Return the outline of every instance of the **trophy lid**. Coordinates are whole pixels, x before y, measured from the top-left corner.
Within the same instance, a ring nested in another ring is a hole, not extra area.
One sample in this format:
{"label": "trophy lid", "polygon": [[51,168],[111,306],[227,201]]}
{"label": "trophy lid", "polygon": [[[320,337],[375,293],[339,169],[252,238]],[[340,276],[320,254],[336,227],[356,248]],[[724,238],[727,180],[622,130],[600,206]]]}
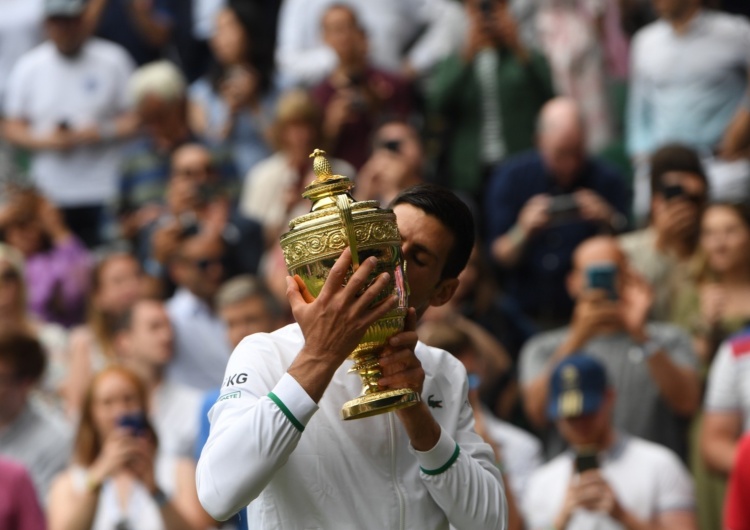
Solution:
{"label": "trophy lid", "polygon": [[334,175],[331,164],[325,156],[326,152],[320,149],[315,149],[309,158],[314,158],[313,165],[313,171],[316,177],[314,181],[305,188],[302,197],[309,199],[314,202],[312,211],[314,211],[329,204],[318,204],[318,201],[340,194],[349,194],[350,190],[354,188],[354,185],[348,177],[340,175]]}

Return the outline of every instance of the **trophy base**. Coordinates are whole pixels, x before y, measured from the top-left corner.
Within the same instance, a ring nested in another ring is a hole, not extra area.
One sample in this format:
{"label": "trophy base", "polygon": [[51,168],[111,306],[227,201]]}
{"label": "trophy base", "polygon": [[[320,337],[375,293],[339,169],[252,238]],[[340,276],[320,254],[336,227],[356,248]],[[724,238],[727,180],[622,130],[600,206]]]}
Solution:
{"label": "trophy base", "polygon": [[399,389],[395,390],[380,391],[369,394],[366,394],[349,401],[342,406],[341,415],[344,420],[358,419],[385,413],[408,407],[416,404],[421,401],[420,395],[415,391],[411,389]]}

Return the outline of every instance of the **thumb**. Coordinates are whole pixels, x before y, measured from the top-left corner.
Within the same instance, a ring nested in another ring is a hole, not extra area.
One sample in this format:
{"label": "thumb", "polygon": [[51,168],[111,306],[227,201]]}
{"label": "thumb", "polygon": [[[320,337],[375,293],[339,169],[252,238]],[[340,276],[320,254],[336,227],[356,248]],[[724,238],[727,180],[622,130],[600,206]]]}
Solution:
{"label": "thumb", "polygon": [[293,277],[295,283],[303,298],[306,303],[311,303],[315,301],[315,297],[310,293],[306,285],[303,280],[298,274]]}

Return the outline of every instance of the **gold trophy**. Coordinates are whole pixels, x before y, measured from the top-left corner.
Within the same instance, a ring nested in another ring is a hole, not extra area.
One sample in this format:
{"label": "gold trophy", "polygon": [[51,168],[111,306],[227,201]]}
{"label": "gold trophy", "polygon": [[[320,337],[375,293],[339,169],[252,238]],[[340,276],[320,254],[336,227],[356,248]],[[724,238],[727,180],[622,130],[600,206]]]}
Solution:
{"label": "gold trophy", "polygon": [[346,177],[332,174],[332,169],[324,151],[317,149],[309,156],[314,159],[313,168],[316,178],[301,195],[313,202],[311,212],[289,221],[290,231],[281,236],[280,241],[289,274],[301,278],[313,298],[319,295],[331,268],[347,245],[351,248],[352,266],[347,276],[349,278],[363,260],[375,255],[379,262],[368,281],[372,281],[381,273],[388,272],[391,278],[388,287],[376,298],[375,303],[391,295],[398,295],[398,306],[370,326],[359,344],[349,357],[355,362],[350,371],[358,373],[363,383],[363,390],[360,396],[344,404],[341,414],[344,420],[363,418],[411,406],[421,401],[419,394],[412,389],[380,390],[378,384],[381,374],[378,358],[390,337],[403,330],[408,304],[408,290],[401,253],[401,240],[393,210],[379,208],[377,201],[354,201],[349,192],[355,185]]}

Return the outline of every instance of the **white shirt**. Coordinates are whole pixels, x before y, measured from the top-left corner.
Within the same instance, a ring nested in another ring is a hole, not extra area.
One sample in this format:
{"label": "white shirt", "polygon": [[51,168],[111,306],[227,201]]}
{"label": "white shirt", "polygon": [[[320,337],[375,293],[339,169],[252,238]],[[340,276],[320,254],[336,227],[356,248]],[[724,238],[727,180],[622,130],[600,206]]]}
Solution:
{"label": "white shirt", "polygon": [[[128,106],[126,86],[134,65],[124,48],[116,44],[92,37],[84,45],[79,55],[71,59],[60,54],[51,42],[45,42],[21,57],[12,72],[8,83],[4,114],[9,118],[26,120],[35,134],[42,135],[52,133],[61,123],[66,122],[71,130],[112,123]],[[65,152],[41,151],[34,154],[30,174],[43,193],[58,205],[68,207],[101,204],[115,198],[121,150],[119,143],[102,143]]]}
{"label": "white shirt", "polygon": [[367,33],[371,60],[375,66],[391,71],[399,71],[404,58],[402,51],[417,35],[422,27],[427,27],[405,56],[417,72],[424,73],[440,60],[459,48],[463,40],[466,29],[465,15],[460,4],[449,0],[346,0],[284,0],[279,13],[278,31],[277,60],[282,82],[286,86],[300,84],[311,85],[320,81],[336,67],[338,59],[335,53],[322,42],[322,16],[331,5],[344,3],[353,7],[361,24]]}
{"label": "white shirt", "polygon": [[541,442],[531,434],[511,424],[501,420],[494,416],[489,409],[483,407],[482,411],[488,435],[499,445],[506,477],[517,501],[523,499],[528,481],[534,471],[543,464]]}
{"label": "white shirt", "polygon": [[416,352],[426,373],[423,394],[442,406],[429,409],[443,430],[436,446],[427,452],[415,451],[394,412],[345,422],[339,417],[342,405],[359,394],[362,384],[356,375],[347,373],[352,361],[346,361],[336,372],[318,405],[286,371],[305,342],[300,328],[295,323],[270,334],[258,334],[245,338],[231,356],[221,394],[209,413],[211,431],[197,466],[198,496],[205,509],[214,517],[225,519],[252,501],[247,512],[251,527],[257,529],[416,529],[423,530],[455,528],[488,530],[503,527],[506,510],[501,477],[493,462],[492,449],[473,431],[473,414],[468,401],[467,375],[461,363],[446,352],[418,344]]}
{"label": "white shirt", "polygon": [[194,458],[195,444],[199,427],[199,413],[203,399],[203,392],[173,381],[164,381],[156,388],[153,398],[151,416],[159,441],[159,451],[180,458]]}
{"label": "white shirt", "polygon": [[180,287],[175,294],[165,305],[175,333],[175,356],[168,368],[167,379],[201,390],[207,390],[221,386],[225,368],[231,352],[224,324],[217,315],[213,313],[209,306],[186,289]]}
{"label": "white shirt", "polygon": [[[600,471],[623,507],[641,519],[650,521],[658,514],[671,511],[692,511],[694,504],[694,495],[691,477],[676,455],[665,447],[634,437],[620,435],[613,448],[600,456]],[[562,506],[570,481],[576,479],[573,475],[574,454],[567,450],[537,470],[530,479],[522,506],[522,510],[528,530],[546,530],[551,527]],[[580,509],[574,512],[567,528],[578,530],[625,530],[622,526],[604,514]]]}
{"label": "white shirt", "polygon": [[9,74],[17,60],[25,53],[42,41],[43,35],[43,0],[0,0],[0,48],[0,106],[2,106],[5,90]]}
{"label": "white shirt", "polygon": [[750,333],[744,332],[730,339],[721,345],[711,366],[707,383],[704,408],[708,413],[715,412],[736,412],[742,419],[742,428],[744,432],[750,430],[750,383],[750,340]]}

